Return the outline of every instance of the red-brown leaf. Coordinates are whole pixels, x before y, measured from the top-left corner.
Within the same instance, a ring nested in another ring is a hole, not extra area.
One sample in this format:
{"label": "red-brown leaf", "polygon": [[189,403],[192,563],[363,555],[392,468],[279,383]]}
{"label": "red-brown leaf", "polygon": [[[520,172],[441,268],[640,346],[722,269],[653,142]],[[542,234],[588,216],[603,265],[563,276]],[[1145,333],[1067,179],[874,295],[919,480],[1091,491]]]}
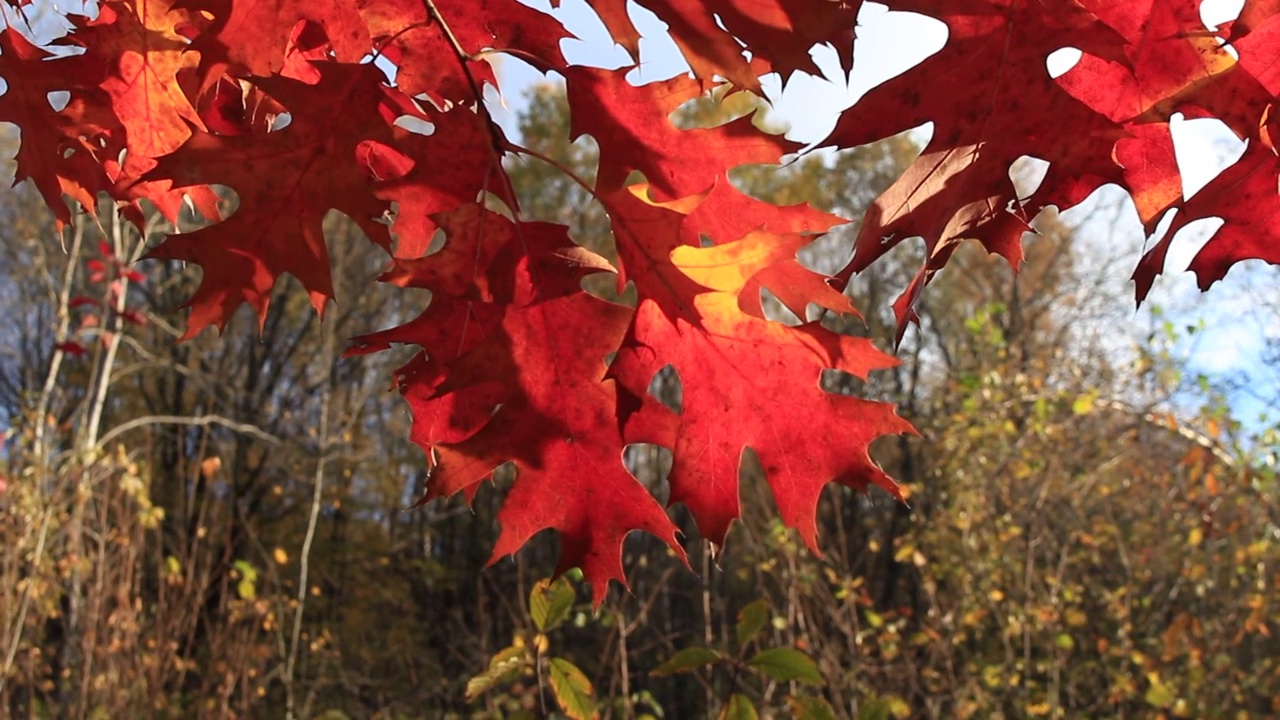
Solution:
{"label": "red-brown leaf", "polygon": [[[364,141],[395,142],[390,124],[400,112],[379,71],[372,66],[318,63],[321,79],[315,86],[282,77],[259,80],[257,85],[289,109],[291,123],[279,131],[228,136],[196,132],[181,149],[163,158],[146,179],[172,181],[175,187],[220,184],[233,188],[239,196],[239,207],[228,220],[189,234],[173,235],[151,253],[152,257],[195,262],[205,270],[201,286],[188,303],[191,307],[187,338],[209,325],[222,327],[241,303],[248,303],[264,319],[273,285],[282,273],[294,274],[308,291],[318,311],[332,294],[328,257],[321,225],[327,211],[337,209],[352,218],[372,240],[388,248],[391,239],[385,225],[376,222],[390,206],[373,195],[377,180],[358,152]],[[343,108],[336,116],[331,108]]]}

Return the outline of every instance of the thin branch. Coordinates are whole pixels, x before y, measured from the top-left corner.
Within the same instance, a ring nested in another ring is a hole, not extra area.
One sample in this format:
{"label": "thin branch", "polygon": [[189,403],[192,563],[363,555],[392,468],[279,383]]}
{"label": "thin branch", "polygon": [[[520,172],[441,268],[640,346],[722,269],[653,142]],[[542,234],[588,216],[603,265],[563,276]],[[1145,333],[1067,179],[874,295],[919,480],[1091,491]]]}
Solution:
{"label": "thin branch", "polygon": [[473,56],[467,52],[452,29],[442,15],[434,0],[422,0],[429,16],[440,28],[453,50],[461,70],[467,81],[476,103],[476,111],[483,116],[495,155],[494,162],[498,168],[512,213],[518,212],[518,207],[515,189],[506,173],[501,171],[501,160],[507,149],[507,142],[485,104],[481,83],[477,80],[468,63],[474,60]]}
{"label": "thin branch", "polygon": [[65,354],[60,348],[66,342],[70,325],[69,302],[84,235],[84,223],[78,219],[73,223],[73,243],[68,256],[62,284],[57,296],[57,313],[58,323],[54,336],[56,341],[55,348],[36,407],[35,438],[35,449],[38,460],[44,468],[46,451],[45,438],[46,418]]}
{"label": "thin branch", "polygon": [[1239,464],[1235,457],[1225,450],[1220,442],[1208,435],[1178,420],[1169,414],[1161,415],[1154,412],[1147,412],[1123,402],[1102,398],[1094,400],[1094,405],[1134,415],[1151,425],[1164,428],[1188,441],[1195,443],[1211,453],[1222,464],[1235,470]]}
{"label": "thin branch", "polygon": [[510,148],[513,152],[524,154],[547,163],[573,181],[585,190],[591,197],[597,197],[595,190],[587,181],[573,171],[556,160],[544,154],[529,148],[514,143],[510,143]]}
{"label": "thin branch", "polygon": [[53,509],[47,509],[44,514],[32,560],[32,572],[24,586],[17,616],[13,627],[10,645],[6,653],[4,664],[0,672],[0,697],[3,695],[23,634],[26,617],[30,603],[32,588],[35,580],[34,575],[38,569],[44,554],[45,543]]}
{"label": "thin branch", "polygon": [[295,720],[295,709],[294,676],[308,591],[309,559],[323,498],[323,486],[325,466],[329,458],[329,418],[333,379],[333,327],[335,320],[321,323],[323,353],[322,360],[326,362],[326,382],[321,386],[319,428],[319,445],[313,479],[313,493],[306,531],[299,557],[300,566],[297,593],[297,608],[294,614],[290,642],[283,678],[286,691],[286,720]]}
{"label": "thin branch", "polygon": [[[101,359],[89,409],[89,415],[83,430],[83,448],[90,449],[99,447],[98,438],[110,388],[114,380],[113,375],[116,360],[124,331],[123,314],[126,310],[130,283],[127,276],[122,275],[116,279],[119,284],[108,327],[110,335],[105,352]],[[134,249],[125,253],[125,232],[118,215],[114,213],[110,215],[111,223],[110,237],[115,258],[125,259],[126,264],[132,263],[140,253],[143,243],[140,239]]]}
{"label": "thin branch", "polygon": [[253,425],[237,422],[219,415],[206,415],[194,417],[163,415],[155,415],[132,419],[114,428],[100,439],[95,447],[100,449],[121,435],[131,430],[148,425],[175,425],[198,426],[218,425],[236,432],[252,436],[272,444],[280,444],[281,440]]}

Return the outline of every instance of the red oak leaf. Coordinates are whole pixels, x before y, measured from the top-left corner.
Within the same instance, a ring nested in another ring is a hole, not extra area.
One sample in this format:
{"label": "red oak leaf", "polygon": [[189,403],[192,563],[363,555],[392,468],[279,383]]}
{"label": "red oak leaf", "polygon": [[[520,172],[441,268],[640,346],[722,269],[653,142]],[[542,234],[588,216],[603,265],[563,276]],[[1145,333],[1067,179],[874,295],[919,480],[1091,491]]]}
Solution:
{"label": "red oak leaf", "polygon": [[1280,0],[1250,0],[1244,4],[1239,16],[1230,26],[1229,38],[1233,43],[1249,34],[1255,29],[1280,13]]}
{"label": "red oak leaf", "polygon": [[814,241],[812,236],[797,234],[781,235],[758,229],[733,242],[706,248],[684,245],[670,251],[670,260],[682,273],[708,289],[736,294],[740,311],[757,318],[766,319],[761,290],[768,289],[785,306],[800,318],[804,318],[809,303],[839,313],[858,314],[850,300],[833,286],[831,279],[805,268],[796,258],[797,251]]}
{"label": "red oak leaf", "polygon": [[434,295],[499,304],[525,303],[579,292],[583,272],[615,271],[606,260],[572,243],[565,226],[544,222],[513,222],[474,203],[432,216],[432,221],[445,232],[446,242],[439,251],[421,258],[395,258],[392,269],[380,278],[385,282],[431,290]]}
{"label": "red oak leaf", "polygon": [[1123,168],[1124,185],[1128,188],[1144,227],[1151,232],[1163,213],[1182,199],[1182,179],[1176,160],[1173,138],[1167,123],[1145,123],[1130,126],[1129,131],[1132,137],[1120,139],[1115,145],[1115,159]]}
{"label": "red oak leaf", "polygon": [[498,84],[489,63],[477,62],[483,52],[517,49],[519,58],[547,70],[565,65],[558,43],[570,34],[554,18],[513,0],[440,0],[434,4],[467,58],[458,58],[456,50],[438,22],[429,17],[426,5],[420,0],[358,0],[360,11],[379,50],[397,66],[396,83],[409,95],[425,94],[440,102],[456,102],[471,99],[473,89],[461,63],[466,62],[472,79],[479,83]]}
{"label": "red oak leaf", "polygon": [[286,112],[285,108],[252,83],[227,76],[223,76],[201,95],[197,109],[209,132],[216,135],[240,135],[248,133],[269,133],[277,118]]}
{"label": "red oak leaf", "polygon": [[873,483],[898,496],[895,483],[868,457],[868,445],[879,436],[912,431],[910,425],[895,414],[892,405],[827,392],[818,385],[822,372],[829,367],[865,378],[871,370],[895,366],[894,359],[874,349],[868,340],[836,335],[814,322],[795,328],[742,315],[732,294],[707,293],[696,302],[701,318],[698,324],[671,320],[651,301],[642,301],[631,334],[610,371],[655,414],[662,414],[656,401],[644,394],[654,373],[669,363],[680,377],[683,394],[681,413],[669,413],[665,422],[638,423],[625,428],[628,441],[664,444],[672,449],[671,501],[687,504],[706,539],[721,545],[731,522],[738,517],[739,470],[743,448],[750,447],[759,458],[784,523],[797,529],[807,545],[817,553],[816,510],[821,489],[832,480],[860,490]]}
{"label": "red oak leaf", "polygon": [[[488,420],[499,401],[499,384],[477,384],[437,398],[434,393],[447,377],[450,364],[476,348],[503,321],[503,308],[515,303],[528,303],[536,298],[549,299],[579,292],[582,273],[613,270],[606,261],[574,245],[563,227],[546,223],[514,223],[473,203],[433,217],[431,221],[445,233],[445,243],[439,251],[418,259],[396,258],[382,281],[432,291],[432,302],[420,316],[404,326],[356,338],[349,352],[357,355],[384,349],[395,343],[413,343],[427,350],[398,371],[398,384],[415,411],[412,439],[425,448],[464,440]],[[536,273],[542,281],[535,285],[530,273]]]}
{"label": "red oak leaf", "polygon": [[606,354],[616,348],[632,312],[626,307],[609,304],[582,292],[529,306],[510,306],[499,331],[484,345],[457,361],[464,374],[452,376],[442,391],[476,382],[497,380],[520,389],[503,403],[483,429],[459,444],[437,447],[439,462],[428,497],[459,491],[486,477],[500,463],[513,459],[519,472],[498,519],[503,528],[494,550],[494,560],[512,553],[543,528],[555,528],[561,535],[561,570],[580,566],[593,588],[597,604],[602,601],[609,579],[624,581],[621,564],[621,544],[626,535],[638,528],[659,537],[683,558],[674,527],[661,506],[622,465],[623,440],[617,428],[614,383],[604,379]]}
{"label": "red oak leaf", "polygon": [[502,463],[514,460],[519,472],[498,519],[503,529],[494,551],[494,560],[511,553],[542,529],[557,528],[562,538],[561,569],[581,567],[593,586],[597,603],[603,599],[609,579],[624,580],[620,561],[622,540],[634,529],[658,535],[682,556],[673,525],[661,507],[621,463],[624,445],[615,420],[616,391],[605,377],[604,357],[616,347],[632,314],[628,308],[598,300],[579,289],[583,274],[611,269],[603,260],[573,245],[564,227],[543,223],[514,223],[472,204],[436,218],[447,239],[441,251],[417,260],[397,260],[395,282],[433,289],[432,303],[420,318],[404,326],[360,339],[359,353],[380,349],[390,343],[420,344],[426,351],[398,373],[400,387],[414,412],[413,439],[439,458],[423,501],[460,492],[470,493]]}
{"label": "red oak leaf", "polygon": [[192,127],[203,129],[201,119],[179,84],[179,72],[196,67],[199,55],[187,52],[190,43],[182,32],[184,28],[203,23],[203,18],[173,6],[169,0],[149,0],[130,4],[118,0],[101,4],[96,18],[78,27],[72,37],[76,43],[86,48],[86,54],[76,60],[84,68],[95,68],[105,75],[92,85],[100,86],[111,98],[115,113],[124,127],[126,146],[130,154],[150,158],[166,155],[181,146],[191,134]]}
{"label": "red oak leaf", "polygon": [[[763,318],[757,302],[760,283],[791,281],[783,293],[797,305],[802,298],[836,309],[853,308],[815,273],[807,285],[797,280],[793,254],[804,243],[799,236],[773,236],[762,231],[707,249],[680,243],[680,226],[701,197],[661,204],[646,198],[647,187],[635,186],[601,197],[611,216],[623,270],[636,286],[640,300],[636,318],[610,370],[622,388],[624,434],[629,441],[658,443],[672,448],[671,500],[687,504],[705,537],[721,544],[732,520],[738,516],[738,472],[743,448],[750,447],[760,459],[782,516],[816,550],[816,506],[822,487],[832,480],[861,489],[872,483],[896,493],[895,484],[868,458],[868,444],[881,435],[910,431],[910,425],[896,416],[891,406],[826,392],[818,384],[823,371],[833,369],[864,377],[872,370],[897,364],[866,340],[838,335],[813,322],[792,328]],[[684,392],[679,414],[665,413],[646,392],[655,373],[669,364],[675,369]],[[839,437],[813,441],[814,428],[839,428]],[[779,266],[792,269],[776,276],[768,273]]]}
{"label": "red oak leaf", "polygon": [[1140,0],[1123,4],[1108,3],[1103,0],[1086,0],[1082,4],[1119,33],[1126,41],[1125,58],[1113,60],[1086,54],[1057,82],[1095,110],[1118,122],[1130,121],[1148,114],[1153,118],[1166,119],[1177,104],[1208,84],[1207,80],[1232,68],[1236,61],[1204,27],[1198,15],[1198,3],[1185,0]]}
{"label": "red oak leaf", "polygon": [[209,25],[191,44],[192,49],[200,52],[202,69],[207,80],[201,86],[215,83],[225,70],[261,77],[277,73],[285,66],[287,47],[299,22],[310,22],[322,29],[332,48],[334,61],[356,63],[373,49],[369,34],[353,0],[183,0],[180,6],[211,15],[213,19]]}
{"label": "red oak leaf", "polygon": [[[112,113],[110,99],[101,91],[80,88],[75,73],[84,66],[73,60],[54,60],[48,52],[33,45],[12,27],[0,30],[0,75],[8,86],[0,99],[0,120],[16,123],[21,128],[21,140],[16,158],[15,184],[30,178],[59,223],[70,222],[71,213],[63,199],[64,194],[91,212],[96,207],[97,193],[109,185],[100,163],[100,155],[108,155],[116,141],[106,141],[113,133],[121,134],[119,124]],[[49,102],[52,93],[69,93],[69,99],[61,111],[55,111]]]}
{"label": "red oak leaf", "polygon": [[396,128],[396,147],[415,164],[398,177],[384,177],[377,190],[378,196],[397,204],[399,209],[391,229],[396,238],[395,256],[414,259],[425,254],[436,228],[434,216],[462,205],[474,203],[484,190],[501,191],[500,153],[495,149],[493,136],[484,116],[466,107],[455,107],[445,113],[429,108],[421,115],[407,116],[415,121],[428,121],[433,127],[430,135]]}
{"label": "red oak leaf", "polygon": [[[628,0],[589,0],[589,4],[599,17],[614,40],[628,52],[633,60],[638,60],[640,56],[639,52],[640,34],[631,21],[627,8]],[[557,8],[560,4],[559,0],[552,0],[552,6]]]}
{"label": "red oak leaf", "polygon": [[223,137],[197,131],[181,149],[161,159],[147,180],[172,180],[174,187],[220,184],[233,188],[239,197],[239,207],[228,220],[189,234],[173,235],[151,253],[152,257],[195,262],[205,269],[200,288],[188,302],[192,309],[186,336],[191,337],[207,325],[223,326],[240,303],[249,303],[264,320],[273,284],[282,272],[295,275],[309,292],[318,311],[333,294],[321,223],[330,208],[350,216],[373,241],[389,248],[390,238],[386,226],[378,222],[390,205],[374,196],[376,179],[368,163],[369,141],[388,148],[393,141],[391,123],[403,110],[373,65],[316,64],[322,78],[315,86],[281,77],[259,79],[258,86],[289,109],[290,123],[278,131]]}
{"label": "red oak leaf", "polygon": [[1224,223],[1193,259],[1188,269],[1196,274],[1199,286],[1203,290],[1224,277],[1234,264],[1243,260],[1258,259],[1280,265],[1280,169],[1280,160],[1275,143],[1277,124],[1273,121],[1263,126],[1261,137],[1252,139],[1244,155],[1183,204],[1165,234],[1142,258],[1134,274],[1137,299],[1141,302],[1148,293],[1155,277],[1163,268],[1169,246],[1176,233],[1196,220],[1213,217],[1221,218]]}
{"label": "red oak leaf", "polygon": [[[806,0],[714,0],[692,3],[669,0],[646,0],[643,5],[661,17],[696,77],[708,87],[723,78],[742,88],[759,93],[759,76],[771,72],[779,72],[785,81],[796,69],[821,74],[809,54],[813,45],[830,44],[837,48],[846,70],[851,65],[855,21],[862,1],[813,3]],[[619,44],[629,49],[636,32],[614,2],[592,2]]]}
{"label": "red oak leaf", "polygon": [[1234,57],[1204,25],[1199,14],[1199,3],[1192,0],[1145,0],[1121,4],[1092,0],[1084,4],[1126,39],[1125,57],[1119,61],[1086,55],[1056,82],[1096,111],[1130,127],[1139,123],[1166,123],[1174,112],[1180,111],[1192,117],[1218,117],[1244,138],[1256,128],[1258,103],[1265,103],[1270,97],[1250,74],[1242,70]]}
{"label": "red oak leaf", "polygon": [[702,94],[699,81],[685,76],[635,87],[624,79],[628,69],[608,70],[575,66],[564,69],[568,98],[572,110],[570,140],[589,133],[601,147],[596,189],[605,192],[621,187],[632,171],[640,171],[665,199],[706,192],[732,168],[744,164],[777,163],[785,154],[798,151],[802,145],[762,132],[753,125],[750,115],[718,127],[679,130],[668,117],[683,103]]}
{"label": "red oak leaf", "polygon": [[762,202],[737,190],[727,178],[720,178],[697,206],[690,211],[681,225],[684,244],[699,246],[703,236],[720,243],[736,240],[753,231],[761,230],[774,233],[817,234],[823,233],[838,225],[845,224],[847,220],[836,215],[818,210],[805,203],[786,206],[780,206]]}
{"label": "red oak leaf", "polygon": [[1240,55],[1240,67],[1262,86],[1267,94],[1273,97],[1280,96],[1280,7],[1271,15],[1265,18],[1256,17],[1257,26],[1246,37],[1237,40],[1234,35],[1232,45]]}
{"label": "red oak leaf", "polygon": [[[1102,57],[1123,60],[1123,37],[1070,0],[1039,3],[967,1],[906,0],[890,4],[892,8],[930,14],[946,23],[950,34],[948,43],[936,56],[875,88],[843,115],[826,143],[852,148],[933,121],[933,139],[908,171],[876,200],[859,233],[854,259],[841,277],[863,269],[907,237],[922,236],[928,249],[926,262],[900,306],[899,321],[909,318],[914,296],[951,255],[953,245],[964,239],[976,239],[1017,267],[1021,259],[1021,237],[1031,216],[1048,203],[1068,207],[1079,202],[1103,182],[1120,180],[1121,171],[1112,158],[1112,148],[1124,131],[1049,80],[1045,57],[1059,47],[1072,46]],[[1031,200],[1019,198],[1008,175],[1010,165],[1024,155],[1050,161],[1049,173]],[[985,88],[979,95],[967,91],[977,87]]]}

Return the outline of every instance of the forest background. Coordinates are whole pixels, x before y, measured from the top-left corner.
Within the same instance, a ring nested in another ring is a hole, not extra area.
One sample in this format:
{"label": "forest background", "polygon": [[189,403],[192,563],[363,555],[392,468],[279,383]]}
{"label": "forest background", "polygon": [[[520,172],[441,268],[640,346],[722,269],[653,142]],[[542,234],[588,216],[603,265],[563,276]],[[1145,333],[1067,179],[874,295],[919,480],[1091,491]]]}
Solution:
{"label": "forest background", "polygon": [[[342,357],[341,338],[412,319],[427,301],[373,284],[383,265],[351,222],[334,213],[328,228],[339,303],[320,321],[291,281],[279,285],[263,328],[245,311],[223,333],[175,343],[196,274],[172,262],[129,263],[148,239],[114,216],[80,217],[60,235],[30,185],[0,195],[0,426],[5,434],[0,466],[0,703],[12,717],[487,717],[560,712],[544,655],[569,660],[593,687],[588,711],[611,717],[696,717],[743,711],[732,698],[745,697],[765,716],[801,714],[807,697],[824,697],[837,717],[1235,717],[1273,715],[1280,663],[1275,472],[1276,427],[1265,383],[1201,374],[1190,360],[1200,326],[1179,311],[1134,318],[1128,296],[1099,289],[1098,276],[1130,260],[1095,235],[1122,207],[1097,209],[1091,218],[1043,221],[1021,275],[979,252],[962,252],[918,307],[922,323],[897,352],[902,364],[855,390],[894,403],[926,438],[887,438],[875,446],[877,459],[908,490],[907,504],[879,493],[826,492],[819,517],[824,555],[817,558],[777,522],[768,490],[748,466],[743,521],[714,558],[679,510],[694,574],[651,537],[632,537],[626,550],[631,592],[614,589],[598,611],[570,575],[574,599],[554,629],[532,594],[560,602],[565,585],[540,593],[557,555],[550,535],[486,570],[501,482],[467,507],[459,498],[405,511],[422,492],[424,459],[408,439],[408,413],[384,382],[403,356]],[[854,220],[919,150],[904,136],[832,156],[737,171],[738,187],[775,202],[805,201]],[[527,214],[569,225],[578,242],[607,254],[607,224],[601,208],[552,167],[530,160],[509,166]],[[515,123],[526,145],[589,178],[596,152],[589,139],[570,146],[564,102],[555,86],[538,86]],[[894,335],[889,303],[919,264],[907,248],[858,277],[851,290],[867,322],[839,329],[884,341]],[[811,657],[820,679],[752,673],[744,659],[785,647]],[[1275,275],[1253,272],[1231,278],[1264,323],[1280,312],[1263,289]],[[844,259],[856,221],[807,252],[806,263],[828,271]],[[666,456],[637,446],[628,462],[661,495]],[[683,116],[688,124],[718,124],[725,110],[692,106]],[[698,646],[713,650],[675,673],[669,660]],[[1232,414],[1243,392],[1256,393],[1247,418]],[[1264,351],[1255,372],[1273,373],[1280,358]],[[1144,327],[1133,343],[1116,339],[1116,327]],[[166,229],[153,217],[147,235]]]}

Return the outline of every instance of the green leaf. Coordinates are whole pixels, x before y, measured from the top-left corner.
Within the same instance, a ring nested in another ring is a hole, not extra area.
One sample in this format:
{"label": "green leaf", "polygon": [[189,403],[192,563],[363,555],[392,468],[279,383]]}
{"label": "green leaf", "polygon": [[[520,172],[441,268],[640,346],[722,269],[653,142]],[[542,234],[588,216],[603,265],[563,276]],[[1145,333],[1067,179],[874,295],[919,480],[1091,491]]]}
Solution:
{"label": "green leaf", "polygon": [[834,709],[824,698],[815,696],[808,696],[800,697],[787,695],[786,699],[795,720],[836,720],[836,715]]}
{"label": "green leaf", "polygon": [[1092,412],[1099,393],[1095,390],[1083,395],[1077,397],[1073,403],[1072,408],[1073,413],[1077,415],[1086,415]]}
{"label": "green leaf", "polygon": [[1173,691],[1166,685],[1158,680],[1154,680],[1144,695],[1144,700],[1150,705],[1163,708],[1173,705],[1176,699]]}
{"label": "green leaf", "polygon": [[[615,715],[624,717],[632,713],[636,713],[636,720],[660,720],[666,716],[660,704],[650,691],[642,690],[632,694],[629,700],[620,696],[614,698]],[[640,712],[640,708],[644,708],[644,712]]]}
{"label": "green leaf", "polygon": [[905,700],[897,696],[890,695],[885,698],[885,702],[892,717],[898,720],[904,720],[910,717],[912,713],[911,709]]}
{"label": "green leaf", "polygon": [[513,645],[498,652],[490,659],[487,670],[469,679],[466,688],[466,700],[469,702],[501,682],[508,679],[522,668],[527,659],[527,651],[523,646]]}
{"label": "green leaf", "polygon": [[549,678],[552,691],[565,714],[573,720],[590,720],[596,717],[592,687],[589,680],[582,671],[569,661],[561,658],[550,658],[549,663]]}
{"label": "green leaf", "polygon": [[741,694],[734,694],[729,699],[722,709],[717,720],[758,720],[759,716],[755,708],[750,699]]}
{"label": "green leaf", "polygon": [[857,717],[857,720],[891,720],[891,714],[887,703],[877,698],[872,698],[861,703]]}
{"label": "green leaf", "polygon": [[759,670],[772,679],[780,682],[795,681],[822,686],[825,682],[815,662],[803,652],[790,648],[772,648],[761,651],[748,661],[748,665]]}
{"label": "green leaf", "polygon": [[904,720],[911,716],[911,707],[901,698],[894,695],[878,697],[873,694],[861,701],[859,711],[857,715],[857,720]]}
{"label": "green leaf", "polygon": [[258,576],[257,570],[248,562],[244,560],[235,560],[233,563],[233,570],[238,573],[240,578],[236,586],[238,595],[241,599],[248,600],[256,599],[256,584]]}
{"label": "green leaf", "polygon": [[761,598],[745,606],[738,614],[736,629],[736,635],[739,646],[744,646],[755,637],[769,620],[769,611],[766,602]]}
{"label": "green leaf", "polygon": [[718,651],[703,647],[691,647],[682,649],[649,673],[655,676],[663,676],[681,672],[685,672],[720,661],[724,657]]}
{"label": "green leaf", "polygon": [[568,618],[576,598],[576,592],[568,580],[563,576],[552,582],[547,579],[539,580],[531,591],[529,599],[529,609],[531,617],[538,630],[543,633],[549,632]]}

